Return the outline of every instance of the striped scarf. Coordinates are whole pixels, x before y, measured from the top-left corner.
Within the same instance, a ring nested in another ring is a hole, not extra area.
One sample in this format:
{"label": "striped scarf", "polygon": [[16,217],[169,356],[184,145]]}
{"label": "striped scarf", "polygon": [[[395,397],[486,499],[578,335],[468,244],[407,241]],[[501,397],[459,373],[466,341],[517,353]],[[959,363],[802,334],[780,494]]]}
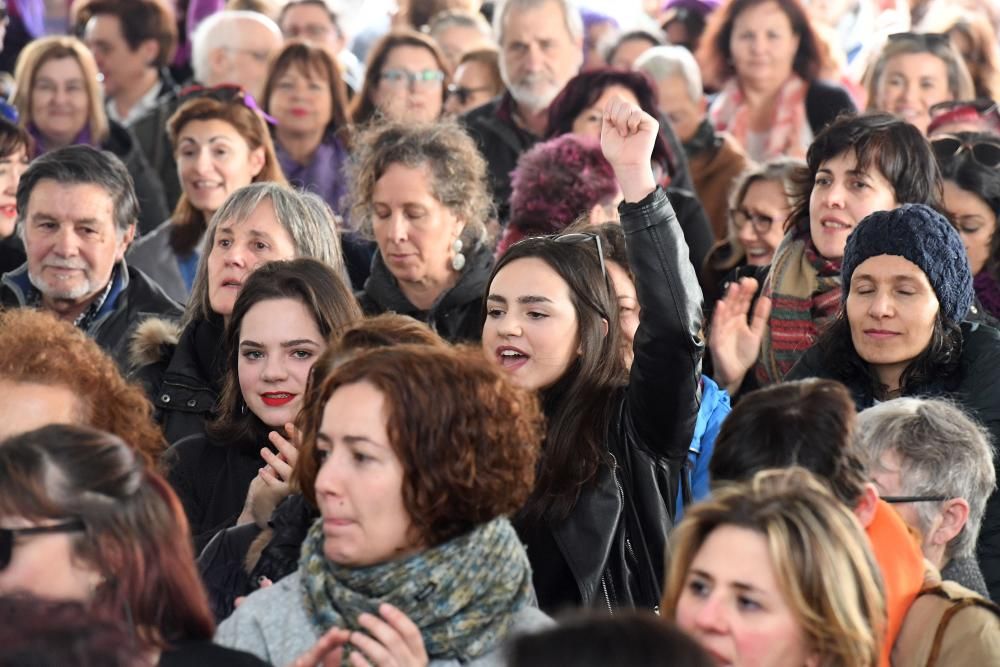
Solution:
{"label": "striped scarf", "polygon": [[770,272],[763,288],[763,294],[772,298],[772,310],[762,343],[760,358],[756,368],[756,376],[762,386],[780,382],[804,353],[813,345],[821,328],[835,317],[841,305],[841,260],[831,261],[819,255],[812,242],[807,224],[797,227],[785,237],[775,253]]}
{"label": "striped scarf", "polygon": [[[324,555],[324,536],[321,519],[312,526],[302,547],[300,563],[302,600],[318,636],[335,626],[352,630],[362,630],[356,619],[363,611],[378,616],[378,607],[382,602],[390,603],[404,613],[420,630],[430,659],[468,662],[498,648],[513,629],[515,615],[524,608],[535,606],[535,597],[527,554],[510,522],[504,518],[497,518],[447,542],[408,557],[366,567],[347,567],[333,563]],[[343,656],[343,665],[348,665],[349,649]]]}

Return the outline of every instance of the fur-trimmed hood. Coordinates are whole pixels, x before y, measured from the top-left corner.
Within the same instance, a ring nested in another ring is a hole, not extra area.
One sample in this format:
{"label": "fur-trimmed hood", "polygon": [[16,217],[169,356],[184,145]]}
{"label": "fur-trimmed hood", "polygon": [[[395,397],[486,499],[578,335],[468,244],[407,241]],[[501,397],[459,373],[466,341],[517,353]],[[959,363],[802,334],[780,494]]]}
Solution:
{"label": "fur-trimmed hood", "polygon": [[134,369],[168,360],[172,350],[178,343],[182,330],[180,324],[175,321],[158,318],[148,318],[137,327],[129,343],[129,360]]}

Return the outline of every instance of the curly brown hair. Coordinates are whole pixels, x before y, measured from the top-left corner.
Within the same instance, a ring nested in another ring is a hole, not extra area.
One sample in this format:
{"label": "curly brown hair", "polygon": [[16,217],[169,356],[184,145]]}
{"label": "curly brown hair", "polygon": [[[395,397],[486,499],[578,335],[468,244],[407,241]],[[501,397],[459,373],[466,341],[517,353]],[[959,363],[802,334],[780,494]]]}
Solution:
{"label": "curly brown hair", "polygon": [[499,369],[484,358],[480,349],[469,347],[452,348],[426,345],[399,345],[363,351],[334,368],[317,388],[300,415],[302,449],[295,472],[305,497],[316,503],[315,479],[320,466],[316,441],[327,402],[339,387],[358,382],[370,382],[385,396],[387,436],[404,470],[402,497],[417,537],[430,546],[440,544],[499,516],[511,515],[523,507],[534,485],[535,470],[543,435],[543,419],[537,396],[510,384]]}
{"label": "curly brown hair", "polygon": [[393,164],[398,164],[411,168],[426,168],[430,176],[432,196],[466,224],[463,239],[480,242],[486,239],[486,221],[492,214],[492,203],[487,178],[487,165],[473,139],[454,121],[442,121],[430,124],[387,122],[368,128],[355,138],[355,149],[349,168],[351,218],[366,236],[372,237],[373,194],[377,182]]}
{"label": "curly brown hair", "polygon": [[152,406],[139,386],[125,380],[115,363],[95,342],[70,324],[42,311],[23,308],[0,311],[0,379],[15,382],[62,386],[68,388],[78,399],[83,412],[80,416],[80,423],[116,435],[137,450],[150,466],[155,463],[166,446],[162,432],[153,420]]}

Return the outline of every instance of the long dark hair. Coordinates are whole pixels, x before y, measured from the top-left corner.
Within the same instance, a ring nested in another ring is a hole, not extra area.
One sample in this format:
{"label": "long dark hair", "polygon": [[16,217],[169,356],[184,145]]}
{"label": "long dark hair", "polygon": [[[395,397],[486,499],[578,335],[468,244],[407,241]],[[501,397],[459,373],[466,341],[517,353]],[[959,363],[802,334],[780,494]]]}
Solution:
{"label": "long dark hair", "polygon": [[[497,263],[487,284],[491,286],[499,270],[518,259],[536,258],[544,262],[566,282],[577,318],[581,353],[554,385],[541,391],[543,409],[547,418],[546,435],[535,488],[524,509],[525,516],[564,518],[574,506],[583,488],[595,480],[599,467],[607,458],[607,434],[616,404],[612,396],[625,385],[626,378],[616,297],[606,277],[602,273],[596,243],[567,243],[554,241],[552,237],[537,237],[524,240],[512,246]],[[486,301],[482,317],[486,317]]]}
{"label": "long dark hair", "polygon": [[[938,312],[929,344],[905,369],[900,379],[901,395],[910,395],[924,392],[934,384],[947,391],[954,390],[958,380],[957,373],[961,357],[963,338],[960,326]],[[881,382],[871,365],[860,357],[854,345],[846,312],[846,308],[842,308],[840,314],[822,333],[815,344],[820,352],[822,367],[833,372],[834,378],[842,382],[856,393],[860,390],[864,395],[880,400],[887,399],[887,388]]]}
{"label": "long dark hair", "polygon": [[266,428],[257,416],[246,408],[240,388],[238,372],[239,342],[242,320],[253,306],[264,301],[287,298],[302,302],[311,313],[323,338],[327,339],[361,318],[361,311],[352,293],[341,278],[326,264],[312,258],[301,258],[289,261],[270,262],[253,271],[241,290],[236,301],[225,332],[224,346],[228,367],[223,388],[219,398],[218,416],[206,425],[206,432],[212,439],[227,443],[241,443],[250,441],[254,447],[260,446],[257,439]]}

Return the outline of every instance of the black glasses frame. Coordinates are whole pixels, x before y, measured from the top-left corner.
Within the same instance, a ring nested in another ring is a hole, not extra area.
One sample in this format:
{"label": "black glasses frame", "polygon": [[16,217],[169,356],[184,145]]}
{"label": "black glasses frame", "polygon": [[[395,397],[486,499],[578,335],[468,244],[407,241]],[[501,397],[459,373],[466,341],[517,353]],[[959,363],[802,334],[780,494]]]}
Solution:
{"label": "black glasses frame", "polygon": [[914,32],[901,32],[888,35],[888,42],[912,41],[922,45],[930,51],[933,47],[951,47],[951,41],[949,36],[943,33],[921,32]]}
{"label": "black glasses frame", "polygon": [[446,92],[447,96],[456,96],[460,104],[465,105],[472,94],[491,90],[489,86],[484,86],[472,88],[462,87],[454,83],[452,83],[447,86]]}
{"label": "black glasses frame", "polygon": [[756,233],[762,235],[768,233],[774,224],[774,219],[766,216],[760,216],[750,212],[742,208],[735,208],[730,210],[730,214],[737,229],[744,227],[749,222]]}
{"label": "black glasses frame", "polygon": [[18,528],[0,528],[0,571],[4,570],[10,563],[12,557],[14,540],[17,536],[80,532],[86,531],[86,527],[82,519],[73,519],[50,525]]}
{"label": "black glasses frame", "polygon": [[881,499],[888,503],[893,504],[920,502],[940,502],[952,499],[948,496],[940,495],[932,495],[928,496],[880,496]]}

